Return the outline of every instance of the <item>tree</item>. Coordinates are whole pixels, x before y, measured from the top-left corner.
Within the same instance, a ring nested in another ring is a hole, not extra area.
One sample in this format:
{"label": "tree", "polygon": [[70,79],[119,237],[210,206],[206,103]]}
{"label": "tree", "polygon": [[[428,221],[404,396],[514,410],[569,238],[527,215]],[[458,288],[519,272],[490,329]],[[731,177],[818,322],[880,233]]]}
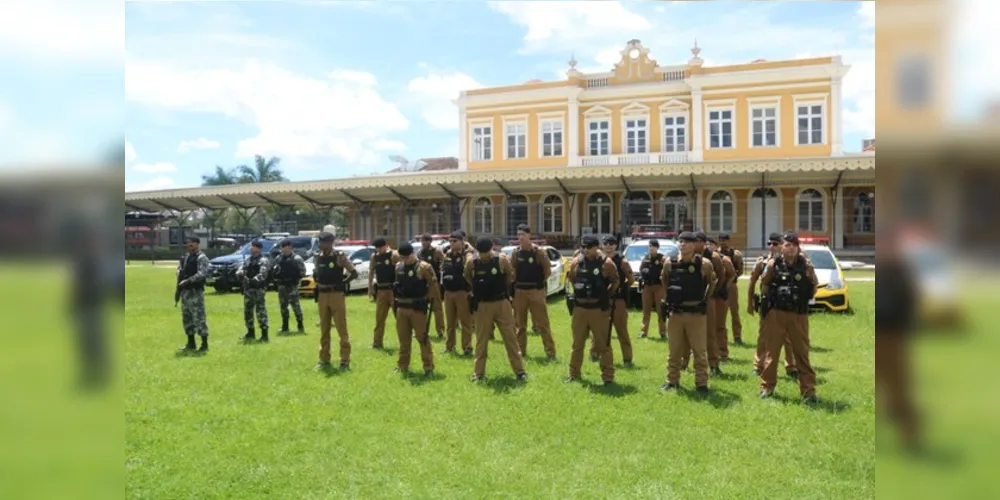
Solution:
{"label": "tree", "polygon": [[280,158],[274,157],[268,159],[256,154],[253,166],[241,165],[236,169],[240,175],[239,183],[259,183],[282,182],[288,181],[279,167],[280,162]]}
{"label": "tree", "polygon": [[202,186],[217,186],[234,184],[238,183],[239,179],[233,169],[225,169],[220,166],[216,166],[215,173],[212,175],[202,175]]}

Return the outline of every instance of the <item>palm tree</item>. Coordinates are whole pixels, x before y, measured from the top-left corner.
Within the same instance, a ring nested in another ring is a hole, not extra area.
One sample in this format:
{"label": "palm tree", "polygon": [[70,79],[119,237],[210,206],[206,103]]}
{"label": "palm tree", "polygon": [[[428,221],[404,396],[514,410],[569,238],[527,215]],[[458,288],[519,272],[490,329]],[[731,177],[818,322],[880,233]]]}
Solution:
{"label": "palm tree", "polygon": [[234,184],[238,183],[240,179],[236,175],[233,169],[225,169],[220,166],[216,166],[215,173],[212,175],[202,175],[202,186],[217,186]]}
{"label": "palm tree", "polygon": [[256,154],[253,166],[241,165],[237,167],[237,171],[240,175],[239,183],[259,183],[282,182],[288,181],[279,167],[280,162],[280,158],[274,157],[268,159]]}

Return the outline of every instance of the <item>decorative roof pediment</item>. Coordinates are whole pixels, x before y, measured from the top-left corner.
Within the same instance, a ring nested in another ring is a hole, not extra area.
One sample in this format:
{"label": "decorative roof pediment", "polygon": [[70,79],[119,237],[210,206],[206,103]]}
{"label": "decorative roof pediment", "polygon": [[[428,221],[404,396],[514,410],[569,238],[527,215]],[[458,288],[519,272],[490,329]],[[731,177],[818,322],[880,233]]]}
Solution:
{"label": "decorative roof pediment", "polygon": [[614,84],[625,84],[662,81],[662,76],[656,73],[657,62],[649,57],[649,49],[642,46],[640,40],[634,39],[629,41],[621,52],[621,59],[614,67],[612,80]]}
{"label": "decorative roof pediment", "polygon": [[671,99],[659,106],[660,109],[689,109],[689,104],[685,102],[675,99]]}
{"label": "decorative roof pediment", "polygon": [[584,116],[598,116],[611,115],[611,110],[603,106],[600,105],[596,105],[589,108],[583,112]]}

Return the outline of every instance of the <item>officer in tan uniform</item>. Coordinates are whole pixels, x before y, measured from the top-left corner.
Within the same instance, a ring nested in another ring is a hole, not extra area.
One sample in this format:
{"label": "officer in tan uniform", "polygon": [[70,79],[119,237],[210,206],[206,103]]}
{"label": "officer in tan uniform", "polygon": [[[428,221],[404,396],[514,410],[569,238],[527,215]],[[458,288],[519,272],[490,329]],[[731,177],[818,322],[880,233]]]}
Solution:
{"label": "officer in tan uniform", "polygon": [[[727,276],[721,257],[717,252],[713,252],[706,247],[708,241],[708,237],[706,233],[702,231],[698,231],[694,233],[697,240],[694,244],[694,249],[696,253],[702,254],[704,258],[709,259],[712,263],[716,277],[718,282],[725,282],[731,278]],[[722,372],[719,366],[720,360],[717,338],[715,335],[707,335],[707,351],[710,373],[714,376],[721,376]],[[706,320],[707,322],[707,332],[714,332],[716,327],[714,302],[709,299],[708,303]],[[685,369],[688,365],[688,357],[686,355],[681,363]],[[713,294],[727,292],[718,292],[713,290]]]}
{"label": "officer in tan uniform", "polygon": [[[715,331],[710,331],[708,335],[715,335],[716,344],[718,349],[720,361],[728,361],[729,357],[728,338],[725,321],[730,298],[728,294],[732,290],[729,286],[730,282],[719,282],[716,287],[711,300],[714,302],[714,307],[716,314],[716,327]],[[721,254],[718,240],[710,235],[707,247],[713,252],[719,254],[722,260],[724,269],[727,276],[735,276],[736,272],[733,264],[728,256]]]}
{"label": "officer in tan uniform", "polygon": [[471,345],[472,330],[471,323],[471,313],[469,309],[469,294],[471,286],[464,276],[465,263],[475,257],[471,252],[466,251],[467,247],[461,233],[456,231],[449,238],[450,247],[442,262],[441,283],[444,294],[444,308],[446,319],[446,344],[444,353],[454,353],[456,342],[456,326],[461,325],[461,346],[464,355],[469,356],[473,353]]}
{"label": "officer in tan uniform", "polygon": [[494,327],[500,330],[500,335],[504,344],[511,367],[519,381],[526,382],[528,378],[523,365],[523,361],[514,328],[514,319],[509,296],[509,287],[515,273],[506,254],[493,252],[493,241],[488,238],[480,238],[476,243],[477,257],[466,261],[464,276],[472,287],[471,309],[475,317],[476,339],[474,373],[471,379],[475,383],[484,379],[489,341]]}
{"label": "officer in tan uniform", "polygon": [[520,350],[523,358],[527,358],[527,318],[530,311],[533,322],[541,336],[545,353],[549,361],[556,360],[556,347],[552,337],[547,309],[547,283],[551,273],[551,265],[546,252],[532,243],[530,228],[524,223],[517,227],[519,245],[512,254],[515,263],[514,268],[513,306],[516,321],[515,326]]}
{"label": "officer in tan uniform", "polygon": [[434,370],[433,350],[427,328],[427,316],[430,306],[430,294],[437,290],[435,276],[431,265],[418,259],[414,254],[413,246],[409,243],[404,243],[398,247],[398,253],[401,259],[395,268],[395,276],[393,288],[394,296],[394,310],[396,314],[396,328],[399,344],[399,354],[396,372],[408,374],[411,357],[411,346],[414,336],[420,346],[422,364],[425,376],[431,375]]}
{"label": "officer in tan uniform", "polygon": [[666,323],[663,318],[658,312],[659,305],[665,296],[665,289],[661,277],[666,257],[658,252],[660,245],[657,239],[651,239],[649,243],[649,253],[644,257],[640,266],[640,283],[642,298],[643,313],[642,318],[641,338],[647,338],[651,315],[655,315],[658,323],[658,331],[661,338],[666,338]]}
{"label": "officer in tan uniform", "polygon": [[[431,247],[433,239],[429,233],[424,233],[421,237],[421,248],[418,255],[419,259],[430,264],[436,277],[440,277],[441,266],[444,259],[444,254],[440,249]],[[445,322],[442,305],[443,293],[435,280],[435,289],[430,292],[431,310],[434,316],[437,335],[439,339],[443,339],[445,330]]]}
{"label": "officer in tan uniform", "polygon": [[[603,255],[609,258],[615,266],[619,278],[617,292],[613,298],[614,304],[612,322],[615,331],[618,337],[622,354],[623,366],[628,367],[633,367],[633,351],[628,326],[628,307],[627,300],[628,294],[634,281],[634,275],[629,263],[618,252],[618,240],[611,236],[605,236],[603,240]],[[592,343],[591,354],[591,361],[597,361],[599,357],[595,348],[597,343]]]}
{"label": "officer in tan uniform", "polygon": [[340,370],[348,370],[350,363],[351,347],[347,323],[345,296],[346,284],[357,278],[358,274],[346,254],[333,248],[334,235],[325,231],[318,236],[320,250],[314,257],[314,269],[313,273],[316,284],[315,297],[318,304],[321,334],[317,370],[329,370],[331,366],[330,344],[331,340],[331,319],[337,330],[340,340]]}
{"label": "officer in tan uniform", "polygon": [[781,348],[787,338],[791,340],[792,352],[799,374],[798,378],[800,395],[805,402],[814,403],[818,402],[815,390],[815,374],[809,359],[808,320],[809,302],[816,291],[817,279],[812,265],[800,250],[798,233],[790,231],[782,235],[782,245],[780,253],[769,262],[762,278],[762,293],[768,297],[771,307],[766,318],[765,339],[766,351],[761,378],[761,398],[772,397],[777,381],[777,369]]}
{"label": "officer in tan uniform", "polygon": [[669,351],[666,374],[666,382],[660,389],[666,391],[679,389],[680,371],[683,357],[693,351],[696,390],[701,393],[708,393],[709,368],[707,341],[710,335],[707,329],[708,305],[717,282],[713,266],[707,257],[696,249],[699,239],[695,233],[683,232],[677,237],[681,254],[664,263],[661,280],[667,287],[660,315],[669,315],[668,327]]}
{"label": "officer in tan uniform", "polygon": [[567,304],[570,308],[573,342],[567,382],[572,382],[580,379],[586,341],[588,336],[592,334],[601,367],[601,377],[605,385],[613,385],[615,372],[610,344],[611,309],[619,284],[618,273],[613,262],[598,251],[599,242],[596,236],[588,235],[583,238],[583,251],[581,255],[573,259],[570,264],[568,279],[573,285],[573,294],[567,297]]}
{"label": "officer in tan uniform", "polygon": [[[766,256],[758,257],[752,270],[749,282],[747,300],[748,305],[747,312],[751,316],[758,312],[760,316],[757,341],[755,353],[753,374],[758,376],[762,373],[763,360],[766,354],[765,337],[766,317],[770,309],[769,303],[766,296],[757,294],[757,285],[766,268],[768,261],[778,255],[782,244],[782,236],[777,233],[770,233],[767,244],[768,252]],[[795,366],[790,339],[786,339],[784,346],[786,375],[797,379],[797,370]]]}
{"label": "officer in tan uniform", "polygon": [[368,294],[376,303],[375,327],[373,334],[373,342],[371,346],[374,349],[382,349],[383,345],[386,319],[393,305],[393,284],[395,277],[395,266],[400,261],[399,257],[389,246],[384,238],[378,238],[373,241],[373,245],[376,249],[370,260]]}
{"label": "officer in tan uniform", "polygon": [[[718,250],[720,254],[729,258],[731,261],[735,271],[735,276],[728,285],[728,310],[731,320],[731,324],[733,332],[733,342],[737,345],[743,345],[742,334],[742,326],[739,307],[739,292],[737,284],[739,279],[744,273],[744,256],[740,251],[730,246],[731,236],[727,233],[723,232],[718,235],[718,241],[720,246]],[[721,317],[718,327],[722,329],[724,338],[728,338],[728,332],[726,332],[726,325],[724,313]]]}

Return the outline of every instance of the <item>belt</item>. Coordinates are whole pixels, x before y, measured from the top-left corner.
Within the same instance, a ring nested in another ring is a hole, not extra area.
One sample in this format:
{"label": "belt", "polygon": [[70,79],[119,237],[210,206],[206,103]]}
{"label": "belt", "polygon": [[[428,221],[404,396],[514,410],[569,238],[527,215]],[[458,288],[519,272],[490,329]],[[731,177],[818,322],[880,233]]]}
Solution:
{"label": "belt", "polygon": [[393,285],[392,283],[380,283],[376,282],[375,284],[375,288],[380,290],[383,289],[392,289]]}
{"label": "belt", "polygon": [[509,299],[506,297],[498,297],[500,298],[479,299],[478,302],[483,303],[487,303],[498,302]]}
{"label": "belt", "polygon": [[544,289],[544,284],[532,283],[516,283],[514,288],[521,290],[540,290]]}

